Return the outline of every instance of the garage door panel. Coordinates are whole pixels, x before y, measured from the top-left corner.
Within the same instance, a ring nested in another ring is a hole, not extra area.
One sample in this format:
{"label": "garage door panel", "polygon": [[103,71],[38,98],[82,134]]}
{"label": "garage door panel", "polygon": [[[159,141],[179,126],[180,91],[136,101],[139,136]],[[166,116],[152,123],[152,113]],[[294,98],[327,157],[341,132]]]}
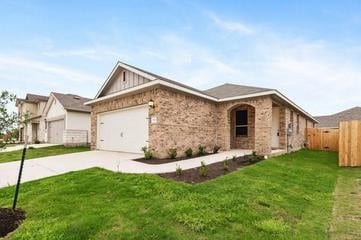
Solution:
{"label": "garage door panel", "polygon": [[100,114],[98,117],[98,149],[104,150],[117,151],[132,152],[137,153],[141,152],[141,148],[147,144],[148,136],[148,106],[139,106],[141,107],[130,108],[119,111],[112,112]]}
{"label": "garage door panel", "polygon": [[65,127],[65,122],[63,118],[62,120],[58,120],[49,122],[48,125],[48,142],[51,143],[58,144],[62,144],[63,142],[63,134]]}

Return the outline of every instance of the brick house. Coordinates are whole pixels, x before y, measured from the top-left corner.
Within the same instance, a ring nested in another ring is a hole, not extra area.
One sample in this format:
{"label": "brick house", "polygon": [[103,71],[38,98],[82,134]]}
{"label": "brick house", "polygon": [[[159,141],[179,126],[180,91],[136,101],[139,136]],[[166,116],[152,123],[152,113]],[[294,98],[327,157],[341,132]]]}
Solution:
{"label": "brick house", "polygon": [[91,143],[92,149],[130,152],[140,152],[142,146],[148,146],[154,149],[156,156],[160,158],[166,157],[168,148],[177,148],[179,156],[190,147],[196,152],[199,145],[203,145],[210,151],[214,145],[220,146],[222,150],[237,149],[253,149],[259,154],[269,155],[274,151],[283,152],[302,148],[305,143],[305,128],[314,126],[317,120],[278,91],[273,89],[262,88],[230,84],[226,84],[203,91],[185,85],[124,63],[118,62],[98,92],[94,99],[84,104],[91,106]]}

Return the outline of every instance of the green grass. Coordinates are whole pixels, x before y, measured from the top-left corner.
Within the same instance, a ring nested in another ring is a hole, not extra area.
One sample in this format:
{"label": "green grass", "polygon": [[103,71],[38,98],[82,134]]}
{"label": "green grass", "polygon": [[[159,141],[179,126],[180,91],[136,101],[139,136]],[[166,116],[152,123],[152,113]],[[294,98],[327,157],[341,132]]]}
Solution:
{"label": "green grass", "polygon": [[[53,146],[41,148],[37,148],[27,149],[26,155],[26,159],[31,159],[35,158],[51,156],[78,152],[88,151],[91,149],[88,147],[65,147],[62,145],[56,145],[58,146]],[[0,152],[0,163],[8,162],[13,161],[20,160],[22,155],[22,150],[16,150],[18,151],[4,152]]]}
{"label": "green grass", "polygon": [[[328,239],[328,228],[332,215],[333,193],[338,176],[337,157],[336,153],[309,151],[302,151],[292,154],[270,159],[196,186],[167,180],[155,175],[142,175],[115,173],[99,169],[92,169],[71,173],[34,182],[22,184],[19,204],[27,213],[27,219],[18,230],[9,236],[10,239],[213,239]],[[0,207],[10,207],[14,188],[0,189]]]}
{"label": "green grass", "polygon": [[333,211],[333,219],[330,226],[330,239],[340,240],[361,239],[361,168],[346,168],[341,170],[339,176],[334,194],[335,201]]}

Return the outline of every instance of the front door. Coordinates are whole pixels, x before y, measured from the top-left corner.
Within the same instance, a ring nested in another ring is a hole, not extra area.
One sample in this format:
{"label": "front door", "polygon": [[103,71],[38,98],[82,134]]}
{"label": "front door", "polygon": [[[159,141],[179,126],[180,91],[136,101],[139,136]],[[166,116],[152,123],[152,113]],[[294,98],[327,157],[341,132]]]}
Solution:
{"label": "front door", "polygon": [[280,120],[279,122],[280,116],[280,111],[279,107],[273,107],[272,110],[272,148],[275,149],[279,148],[279,134]]}

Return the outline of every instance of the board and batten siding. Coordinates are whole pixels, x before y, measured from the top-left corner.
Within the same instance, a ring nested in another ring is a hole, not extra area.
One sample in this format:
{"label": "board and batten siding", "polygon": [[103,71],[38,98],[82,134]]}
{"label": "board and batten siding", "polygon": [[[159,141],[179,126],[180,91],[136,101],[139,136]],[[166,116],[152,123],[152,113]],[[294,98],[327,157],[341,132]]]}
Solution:
{"label": "board and batten siding", "polygon": [[126,89],[140,85],[149,82],[150,80],[144,77],[130,71],[119,68],[110,81],[110,82],[109,86],[105,89],[101,95],[103,96]]}

